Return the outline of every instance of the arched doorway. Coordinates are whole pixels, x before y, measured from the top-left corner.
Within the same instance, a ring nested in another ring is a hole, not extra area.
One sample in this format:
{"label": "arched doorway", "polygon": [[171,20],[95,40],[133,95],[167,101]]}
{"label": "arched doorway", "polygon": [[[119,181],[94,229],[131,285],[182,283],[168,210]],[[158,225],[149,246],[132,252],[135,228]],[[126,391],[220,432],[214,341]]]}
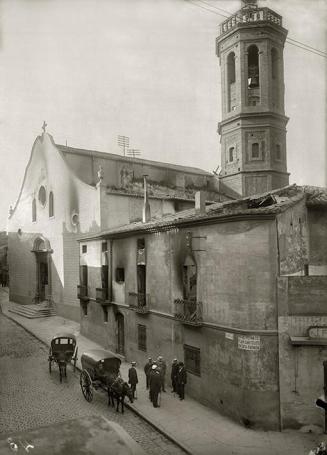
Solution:
{"label": "arched doorway", "polygon": [[117,352],[120,354],[124,354],[125,350],[125,345],[124,326],[124,318],[123,314],[119,313],[118,312],[116,316],[117,326]]}
{"label": "arched doorway", "polygon": [[45,300],[51,302],[52,298],[51,293],[51,254],[52,252],[49,241],[40,236],[34,240],[32,252],[35,254],[36,264],[36,285],[34,301],[38,303],[45,301]]}

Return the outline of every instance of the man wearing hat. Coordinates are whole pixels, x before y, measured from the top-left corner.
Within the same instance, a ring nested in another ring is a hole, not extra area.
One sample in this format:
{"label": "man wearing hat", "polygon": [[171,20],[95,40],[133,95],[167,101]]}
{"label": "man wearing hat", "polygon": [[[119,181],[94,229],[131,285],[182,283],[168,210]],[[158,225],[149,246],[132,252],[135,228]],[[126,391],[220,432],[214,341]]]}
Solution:
{"label": "man wearing hat", "polygon": [[187,374],[186,369],[183,362],[179,362],[178,364],[177,381],[178,392],[180,399],[180,400],[184,400],[185,392],[184,393],[185,386],[187,382]]}
{"label": "man wearing hat", "polygon": [[131,361],[131,366],[128,371],[128,376],[129,380],[128,381],[131,387],[133,399],[136,399],[136,386],[138,382],[138,378],[137,373],[135,366],[136,366],[136,362],[134,360],[132,363]]}
{"label": "man wearing hat", "polygon": [[175,393],[177,392],[177,378],[179,366],[178,365],[178,361],[175,357],[175,359],[173,359],[171,369],[171,376],[172,392]]}
{"label": "man wearing hat", "polygon": [[166,392],[165,387],[165,378],[167,366],[165,361],[162,356],[158,356],[157,362],[156,362],[160,373],[161,383],[161,390],[164,392]]}
{"label": "man wearing hat", "polygon": [[147,362],[144,367],[144,371],[146,376],[146,389],[149,389],[149,376],[153,362],[151,357],[149,357]]}
{"label": "man wearing hat", "polygon": [[161,377],[157,365],[153,365],[149,376],[150,394],[150,398],[152,402],[154,407],[158,407],[158,396],[160,392],[161,388]]}

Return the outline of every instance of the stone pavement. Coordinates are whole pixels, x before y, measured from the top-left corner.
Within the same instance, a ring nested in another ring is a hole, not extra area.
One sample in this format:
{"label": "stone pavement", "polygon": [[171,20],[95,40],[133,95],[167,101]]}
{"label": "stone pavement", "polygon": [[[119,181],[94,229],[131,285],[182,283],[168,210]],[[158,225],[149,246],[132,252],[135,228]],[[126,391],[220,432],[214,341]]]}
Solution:
{"label": "stone pavement", "polygon": [[[154,408],[148,398],[148,393],[145,386],[145,380],[143,366],[137,367],[139,380],[137,391],[137,400],[128,406],[188,452],[195,455],[291,455],[305,455],[322,440],[327,440],[324,435],[291,431],[284,432],[260,431],[246,428],[213,410],[204,406],[187,396],[185,400],[181,401],[171,393],[167,386],[167,393],[162,393],[160,408]],[[64,330],[74,333],[77,339],[79,360],[82,352],[91,349],[103,348],[80,334],[80,327],[78,323],[58,316],[39,319],[28,319],[8,311],[9,304],[8,293],[0,287],[0,300],[3,313],[15,321],[37,337],[37,338],[49,346],[52,337],[57,333]],[[130,364],[122,361],[121,370],[122,376],[126,379]],[[76,365],[81,368],[80,359]]]}

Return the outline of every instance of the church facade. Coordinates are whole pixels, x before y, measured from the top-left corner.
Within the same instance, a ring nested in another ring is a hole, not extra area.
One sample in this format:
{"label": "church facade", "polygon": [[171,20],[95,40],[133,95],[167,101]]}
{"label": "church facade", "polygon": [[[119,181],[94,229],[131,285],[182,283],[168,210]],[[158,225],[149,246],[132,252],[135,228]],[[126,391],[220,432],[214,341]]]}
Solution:
{"label": "church facade", "polygon": [[229,198],[218,193],[216,178],[205,171],[197,169],[87,150],[78,149],[55,144],[51,135],[44,133],[35,140],[26,170],[21,190],[15,206],[11,209],[8,224],[9,240],[10,300],[24,304],[38,303],[46,300],[54,304],[59,315],[79,321],[81,311],[76,289],[79,279],[79,250],[77,239],[82,235],[89,235],[107,228],[124,224],[142,219],[144,174],[147,176],[147,190],[149,207],[155,219],[193,206],[195,189],[205,189],[207,197],[217,200]]}

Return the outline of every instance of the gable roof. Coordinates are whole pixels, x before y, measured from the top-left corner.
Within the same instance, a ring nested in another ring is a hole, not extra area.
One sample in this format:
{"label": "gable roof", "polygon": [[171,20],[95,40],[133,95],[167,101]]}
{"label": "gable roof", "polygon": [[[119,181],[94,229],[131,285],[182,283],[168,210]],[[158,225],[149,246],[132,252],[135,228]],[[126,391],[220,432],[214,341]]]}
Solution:
{"label": "gable roof", "polygon": [[64,154],[74,154],[84,156],[94,157],[102,159],[105,159],[130,163],[144,164],[144,165],[167,169],[175,170],[180,172],[196,174],[205,176],[212,177],[211,173],[198,168],[162,162],[140,158],[133,158],[111,153],[97,151],[66,146],[64,145],[56,144],[56,147]]}

